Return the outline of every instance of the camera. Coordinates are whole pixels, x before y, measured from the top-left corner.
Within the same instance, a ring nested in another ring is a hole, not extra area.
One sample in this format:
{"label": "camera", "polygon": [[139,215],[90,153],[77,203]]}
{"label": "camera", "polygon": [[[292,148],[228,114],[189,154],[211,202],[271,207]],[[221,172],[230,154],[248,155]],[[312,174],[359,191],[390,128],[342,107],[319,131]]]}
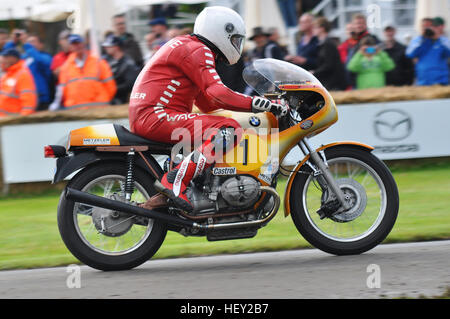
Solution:
{"label": "camera", "polygon": [[424,37],[429,38],[433,38],[435,36],[435,32],[430,28],[426,28],[423,34]]}
{"label": "camera", "polygon": [[376,47],[372,46],[370,46],[366,48],[365,51],[367,54],[375,54],[377,50]]}

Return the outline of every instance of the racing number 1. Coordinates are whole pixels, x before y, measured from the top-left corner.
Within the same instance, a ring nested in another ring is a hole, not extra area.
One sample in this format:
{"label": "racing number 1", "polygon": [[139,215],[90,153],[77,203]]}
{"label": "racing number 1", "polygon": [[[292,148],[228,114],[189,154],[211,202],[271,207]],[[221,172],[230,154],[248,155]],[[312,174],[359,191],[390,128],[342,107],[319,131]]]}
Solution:
{"label": "racing number 1", "polygon": [[249,140],[248,139],[244,139],[239,145],[243,147],[243,165],[246,166],[248,165],[248,144]]}

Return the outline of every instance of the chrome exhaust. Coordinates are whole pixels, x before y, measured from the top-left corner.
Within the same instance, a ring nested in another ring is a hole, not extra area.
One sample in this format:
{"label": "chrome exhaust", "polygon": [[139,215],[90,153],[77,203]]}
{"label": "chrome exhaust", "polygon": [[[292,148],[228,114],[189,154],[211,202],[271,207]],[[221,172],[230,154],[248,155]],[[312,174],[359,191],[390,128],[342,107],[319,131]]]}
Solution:
{"label": "chrome exhaust", "polygon": [[191,220],[179,218],[179,217],[140,207],[102,197],[77,190],[68,187],[64,190],[66,199],[85,204],[135,215],[164,221],[170,224],[187,227],[200,230],[212,230],[227,229],[240,228],[252,226],[258,226],[270,221],[275,216],[279,209],[281,200],[276,190],[270,187],[262,186],[260,190],[273,196],[274,200],[274,206],[268,216],[262,219],[258,220],[242,222],[217,224],[199,224]]}
{"label": "chrome exhaust", "polygon": [[252,226],[258,226],[270,221],[274,217],[278,211],[280,206],[281,201],[279,195],[274,188],[265,186],[260,186],[261,191],[268,193],[273,196],[274,200],[274,206],[268,216],[262,219],[258,220],[242,222],[229,223],[221,224],[214,224],[200,225],[201,229],[210,230],[219,230],[227,229],[240,228]]}
{"label": "chrome exhaust", "polygon": [[152,210],[147,209],[107,198],[102,197],[77,190],[67,187],[65,190],[65,197],[70,200],[81,203],[103,208],[149,218],[161,220],[171,224],[188,227],[198,228],[200,225],[192,221],[184,219],[171,215]]}

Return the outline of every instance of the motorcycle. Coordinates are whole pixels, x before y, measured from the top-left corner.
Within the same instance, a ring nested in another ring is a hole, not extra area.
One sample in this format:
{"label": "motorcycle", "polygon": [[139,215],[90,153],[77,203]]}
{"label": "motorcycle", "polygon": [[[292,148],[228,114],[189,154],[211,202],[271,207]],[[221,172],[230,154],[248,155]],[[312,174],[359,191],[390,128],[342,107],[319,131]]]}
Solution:
{"label": "motorcycle", "polygon": [[[269,224],[280,208],[281,199],[275,188],[280,177],[287,176],[284,198],[284,216],[290,216],[301,235],[313,246],[327,253],[338,255],[360,254],[373,248],[385,239],[395,223],[399,207],[399,197],[395,180],[384,163],[371,153],[373,147],[357,142],[336,142],[314,149],[308,139],[324,131],[338,120],[337,108],[331,95],[312,74],[293,64],[273,59],[261,59],[254,62],[243,71],[243,78],[257,93],[271,99],[285,100],[291,109],[286,116],[278,118],[270,113],[249,114],[218,111],[216,115],[231,116],[239,122],[244,129],[241,138],[232,150],[223,154],[223,158],[193,180],[187,190],[194,209],[190,213],[173,206],[151,210],[138,206],[156,194],[154,183],[162,178],[163,174],[181,160],[179,154],[172,154],[173,145],[151,141],[130,132],[124,127],[116,124],[94,125],[70,131],[67,146],[50,145],[45,147],[45,157],[57,158],[53,182],[58,183],[74,173],[61,195],[58,207],[58,227],[62,238],[69,251],[82,262],[94,268],[106,271],[131,269],[150,259],[161,246],[168,231],[174,231],[186,236],[204,236],[209,241],[227,240],[254,237],[259,229]],[[304,156],[292,167],[283,166],[283,159],[297,145]],[[168,158],[166,165],[161,165],[156,159],[162,155]]]}

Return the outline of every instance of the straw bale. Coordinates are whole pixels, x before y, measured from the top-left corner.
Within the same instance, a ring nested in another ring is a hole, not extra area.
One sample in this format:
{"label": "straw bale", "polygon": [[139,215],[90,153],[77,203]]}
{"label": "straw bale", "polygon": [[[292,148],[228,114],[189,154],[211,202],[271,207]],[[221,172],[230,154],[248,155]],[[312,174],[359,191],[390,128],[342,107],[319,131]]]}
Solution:
{"label": "straw bale", "polygon": [[[437,86],[419,87],[415,86],[395,87],[387,87],[375,89],[371,89],[347,91],[337,91],[331,92],[337,106],[345,104],[355,104],[374,103],[398,101],[439,99],[450,98],[450,86]],[[77,109],[64,111],[50,112],[51,111],[39,112],[26,116],[12,116],[4,118],[0,118],[0,126],[8,125],[34,123],[57,122],[65,121],[86,120],[109,119],[122,119],[128,117],[128,105],[118,106],[100,107],[82,110]],[[195,106],[193,112],[200,112]]]}

